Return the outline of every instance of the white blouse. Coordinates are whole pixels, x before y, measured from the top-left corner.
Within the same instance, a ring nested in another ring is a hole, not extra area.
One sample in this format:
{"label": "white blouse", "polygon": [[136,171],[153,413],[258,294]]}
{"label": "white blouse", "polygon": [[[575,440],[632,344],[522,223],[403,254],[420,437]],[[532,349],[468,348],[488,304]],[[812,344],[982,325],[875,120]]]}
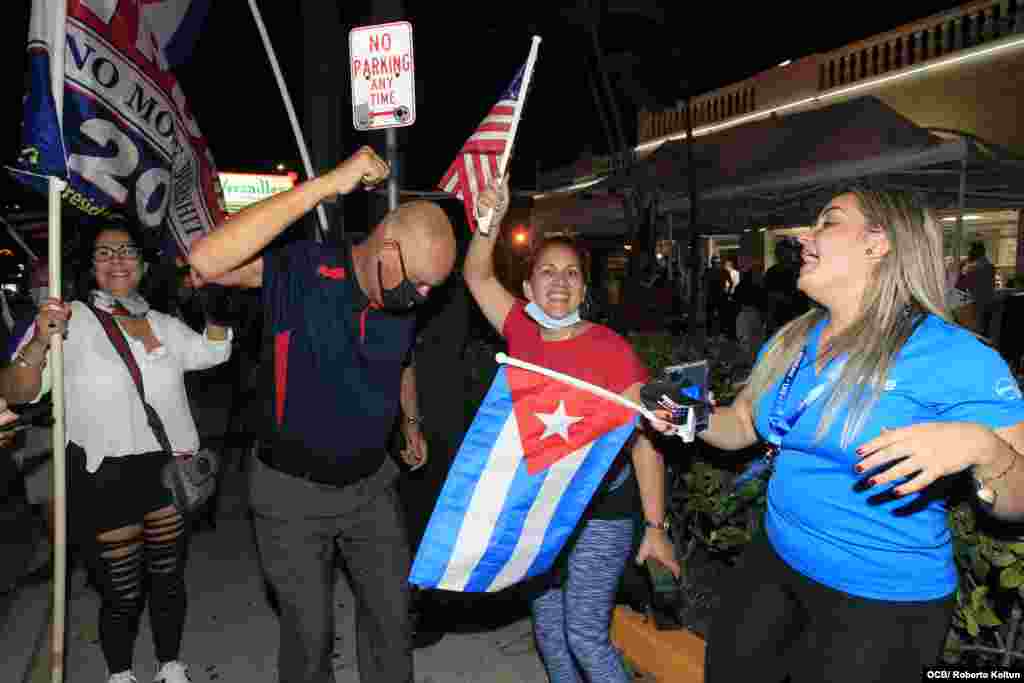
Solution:
{"label": "white blouse", "polygon": [[[87,472],[97,472],[104,458],[160,451],[161,447],[148,424],[144,408],[128,369],[93,312],[83,302],[73,302],[64,349],[66,440],[82,447],[87,455]],[[227,361],[231,352],[232,332],[224,341],[215,341],[197,333],[177,318],[151,310],[146,317],[160,346],[148,353],[142,342],[124,334],[141,372],[146,398],[160,416],[174,451],[195,451],[199,446],[199,434],[190,409],[184,381],[184,372],[206,369]],[[48,351],[47,365],[43,372],[41,396],[52,386]],[[23,346],[34,335],[34,325],[20,342]]]}

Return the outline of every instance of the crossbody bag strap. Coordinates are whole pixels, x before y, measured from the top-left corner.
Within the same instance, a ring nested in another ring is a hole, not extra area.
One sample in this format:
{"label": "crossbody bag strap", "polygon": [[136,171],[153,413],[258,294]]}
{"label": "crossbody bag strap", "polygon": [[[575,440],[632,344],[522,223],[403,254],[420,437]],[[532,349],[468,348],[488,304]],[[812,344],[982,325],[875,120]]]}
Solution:
{"label": "crossbody bag strap", "polygon": [[147,417],[147,421],[162,449],[169,453],[173,451],[161,419],[155,409],[146,401],[141,370],[138,365],[123,333],[112,315],[95,307],[91,304],[86,304],[90,310],[94,313],[114,347],[128,368],[143,404]]}

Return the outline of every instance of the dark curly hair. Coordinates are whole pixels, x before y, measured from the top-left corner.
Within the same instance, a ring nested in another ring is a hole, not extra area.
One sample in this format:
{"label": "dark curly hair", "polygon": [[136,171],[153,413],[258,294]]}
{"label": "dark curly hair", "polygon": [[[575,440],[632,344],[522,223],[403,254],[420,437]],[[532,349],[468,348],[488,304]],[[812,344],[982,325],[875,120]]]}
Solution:
{"label": "dark curly hair", "polygon": [[[126,233],[132,242],[142,249],[140,260],[144,265],[153,261],[153,253],[149,247],[146,234],[134,223],[104,223],[91,228],[82,234],[79,242],[80,252],[77,259],[79,266],[79,272],[76,284],[79,297],[87,300],[90,291],[97,289],[93,264],[93,254],[96,242],[100,234],[108,230]],[[145,266],[139,286],[139,290],[143,297],[147,296],[146,286],[148,281]]]}

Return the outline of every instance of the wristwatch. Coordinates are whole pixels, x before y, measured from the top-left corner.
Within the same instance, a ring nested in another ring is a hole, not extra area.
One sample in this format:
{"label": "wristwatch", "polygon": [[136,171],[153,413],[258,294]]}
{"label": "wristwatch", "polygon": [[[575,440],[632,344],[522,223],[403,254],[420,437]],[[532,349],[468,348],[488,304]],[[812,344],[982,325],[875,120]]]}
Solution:
{"label": "wristwatch", "polygon": [[645,528],[658,529],[668,532],[670,529],[670,523],[667,517],[660,523],[655,523],[645,519]]}
{"label": "wristwatch", "polygon": [[404,420],[409,424],[422,425],[423,421],[422,417],[404,416]]}

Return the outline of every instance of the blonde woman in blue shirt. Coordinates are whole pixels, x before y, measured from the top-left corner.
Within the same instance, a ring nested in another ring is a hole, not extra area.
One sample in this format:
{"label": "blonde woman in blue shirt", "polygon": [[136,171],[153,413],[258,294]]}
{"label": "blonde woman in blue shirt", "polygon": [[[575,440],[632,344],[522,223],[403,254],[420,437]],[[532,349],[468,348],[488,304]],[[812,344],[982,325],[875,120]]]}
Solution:
{"label": "blonde woman in blue shirt", "polygon": [[999,519],[1024,518],[1024,404],[1019,387],[1000,355],[971,333],[953,323],[946,307],[941,226],[926,206],[909,194],[858,187],[834,197],[821,211],[813,228],[800,238],[803,256],[797,286],[815,302],[811,310],[783,327],[762,349],[749,382],[732,405],[716,409],[702,438],[719,449],[738,450],[763,439],[776,447],[763,534],[751,543],[722,596],[722,604],[711,625],[706,654],[706,682],[740,681],[751,670],[765,683],[791,678],[792,683],[917,681],[922,667],[937,664],[953,613],[957,580],[942,485],[965,470],[973,475],[980,503]]}

